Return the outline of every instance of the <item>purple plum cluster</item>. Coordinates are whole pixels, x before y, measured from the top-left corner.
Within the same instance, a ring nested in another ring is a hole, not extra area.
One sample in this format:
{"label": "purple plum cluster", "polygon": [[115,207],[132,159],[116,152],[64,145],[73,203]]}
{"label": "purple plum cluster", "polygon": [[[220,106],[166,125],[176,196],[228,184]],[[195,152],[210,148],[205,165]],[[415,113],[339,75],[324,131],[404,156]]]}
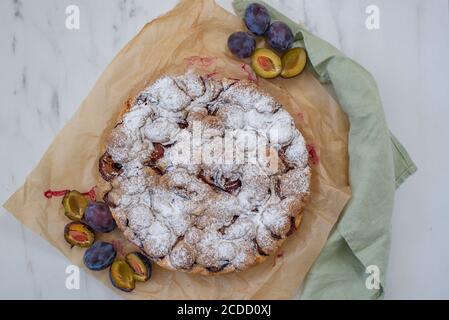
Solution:
{"label": "purple plum cluster", "polygon": [[242,59],[250,57],[256,49],[256,36],[263,36],[271,48],[281,53],[291,48],[294,40],[294,36],[292,31],[288,25],[281,21],[277,21],[271,22],[271,17],[269,12],[265,6],[257,3],[251,3],[246,8],[244,16],[244,21],[246,26],[250,32],[245,32],[241,31],[231,34],[228,40],[228,48],[234,55]]}
{"label": "purple plum cluster", "polygon": [[117,251],[112,243],[101,241],[96,241],[96,232],[101,233],[107,233],[111,232],[116,228],[116,224],[109,207],[105,202],[95,201],[90,201],[81,193],[75,190],[66,193],[62,201],[65,215],[72,221],[65,226],[64,233],[65,240],[73,247],[88,248],[84,253],[83,260],[86,267],[91,270],[98,271],[109,268],[109,276],[114,287],[126,292],[134,290],[135,286],[135,282],[144,282],[151,278],[152,270],[151,262],[146,256],[139,252],[134,252],[128,253],[124,259],[116,259],[117,255]]}

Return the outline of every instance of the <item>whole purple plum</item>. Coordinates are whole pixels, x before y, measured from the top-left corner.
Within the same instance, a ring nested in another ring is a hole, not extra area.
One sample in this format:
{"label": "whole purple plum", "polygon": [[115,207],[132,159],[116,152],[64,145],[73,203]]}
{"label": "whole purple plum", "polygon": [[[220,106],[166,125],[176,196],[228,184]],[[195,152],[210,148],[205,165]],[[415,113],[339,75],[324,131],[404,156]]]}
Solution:
{"label": "whole purple plum", "polygon": [[102,270],[110,266],[113,262],[116,256],[116,251],[114,247],[111,243],[99,241],[93,244],[90,248],[85,251],[84,255],[83,260],[87,268],[95,271]]}
{"label": "whole purple plum", "polygon": [[252,3],[247,6],[244,16],[244,21],[248,29],[257,36],[261,36],[265,33],[269,26],[271,21],[271,17],[266,7],[257,3]]}
{"label": "whole purple plum", "polygon": [[96,231],[104,233],[110,232],[115,229],[116,224],[113,218],[110,210],[107,204],[100,202],[90,202],[87,207],[85,211],[84,216],[85,221],[90,227]]}
{"label": "whole purple plum", "polygon": [[280,52],[284,52],[292,46],[294,40],[294,36],[292,30],[284,22],[278,21],[274,21],[270,26],[266,33],[267,42],[272,48]]}
{"label": "whole purple plum", "polygon": [[227,45],[230,51],[236,56],[242,59],[250,57],[254,51],[256,47],[256,41],[253,35],[247,32],[233,32],[228,39]]}

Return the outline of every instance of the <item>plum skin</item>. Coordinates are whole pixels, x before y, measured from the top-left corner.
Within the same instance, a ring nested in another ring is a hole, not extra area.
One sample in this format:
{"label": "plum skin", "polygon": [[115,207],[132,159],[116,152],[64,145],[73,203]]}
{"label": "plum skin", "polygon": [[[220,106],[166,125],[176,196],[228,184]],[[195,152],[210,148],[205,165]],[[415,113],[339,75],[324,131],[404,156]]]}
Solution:
{"label": "plum skin", "polygon": [[95,271],[102,270],[108,268],[112,264],[115,259],[117,253],[114,247],[111,243],[99,241],[93,244],[90,248],[85,251],[83,258],[84,263],[88,269]]}
{"label": "plum skin", "polygon": [[243,59],[251,56],[256,47],[256,39],[252,35],[247,32],[243,32],[239,31],[233,33],[229,36],[227,44],[230,51],[236,56]]}
{"label": "plum skin", "polygon": [[271,21],[271,17],[268,11],[264,6],[257,3],[250,3],[245,10],[244,21],[248,29],[257,36],[261,36],[265,33],[269,26]]}
{"label": "plum skin", "polygon": [[283,52],[290,48],[293,45],[294,37],[292,30],[284,22],[278,21],[274,21],[270,26],[266,33],[267,42],[272,48],[280,52]]}
{"label": "plum skin", "polygon": [[87,224],[93,229],[98,232],[106,233],[110,232],[114,230],[116,226],[115,220],[113,218],[108,205],[102,202],[91,202],[86,209],[84,215],[84,219]]}

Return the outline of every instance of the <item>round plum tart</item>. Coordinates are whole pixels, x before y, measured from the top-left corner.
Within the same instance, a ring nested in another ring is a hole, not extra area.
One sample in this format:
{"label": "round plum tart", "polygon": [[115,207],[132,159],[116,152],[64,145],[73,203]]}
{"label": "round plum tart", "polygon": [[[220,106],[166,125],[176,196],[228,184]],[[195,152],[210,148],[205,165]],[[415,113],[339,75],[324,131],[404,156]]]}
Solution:
{"label": "round plum tart", "polygon": [[308,154],[303,136],[296,127],[292,118],[276,100],[249,81],[224,78],[218,80],[189,71],[182,75],[161,77],[125,104],[115,126],[107,136],[99,162],[100,180],[98,184],[100,194],[111,209],[114,219],[126,238],[141,248],[150,259],[164,268],[206,275],[220,274],[244,270],[263,261],[277,250],[285,239],[297,229],[300,223],[303,207],[309,196],[311,170],[308,163]]}

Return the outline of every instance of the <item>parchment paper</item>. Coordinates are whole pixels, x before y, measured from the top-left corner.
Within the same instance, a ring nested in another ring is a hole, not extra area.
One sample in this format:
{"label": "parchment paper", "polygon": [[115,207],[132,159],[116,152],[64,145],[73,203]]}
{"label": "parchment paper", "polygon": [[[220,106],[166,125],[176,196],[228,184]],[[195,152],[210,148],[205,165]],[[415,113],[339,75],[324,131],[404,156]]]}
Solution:
{"label": "parchment paper", "polygon": [[[73,117],[58,135],[24,183],[3,206],[16,216],[21,222],[46,239],[63,253],[73,263],[78,265],[112,288],[106,271],[92,272],[85,268],[82,261],[83,249],[70,247],[63,238],[63,230],[68,221],[63,212],[60,198],[46,199],[43,194],[48,189],[74,189],[87,192],[96,182],[101,138],[112,126],[124,102],[163,74],[184,72],[188,68],[195,68],[216,77],[248,78],[247,67],[242,67],[242,61],[234,58],[226,48],[227,38],[232,32],[245,29],[241,19],[229,13],[210,0],[182,1],[175,9],[146,25],[137,36],[128,43],[107,68]],[[278,253],[263,263],[244,272],[208,277],[169,271],[154,266],[152,279],[146,283],[137,283],[135,291],[123,297],[134,299],[288,299],[295,294],[309,269],[323,247],[332,228],[350,197],[348,178],[348,152],[347,147],[348,121],[341,109],[310,72],[306,71],[294,79],[257,80],[257,84],[274,96],[291,113],[308,144],[313,163],[312,196],[304,211],[303,221],[298,231],[288,238]],[[116,231],[100,238],[114,241],[121,255],[135,248]]]}

